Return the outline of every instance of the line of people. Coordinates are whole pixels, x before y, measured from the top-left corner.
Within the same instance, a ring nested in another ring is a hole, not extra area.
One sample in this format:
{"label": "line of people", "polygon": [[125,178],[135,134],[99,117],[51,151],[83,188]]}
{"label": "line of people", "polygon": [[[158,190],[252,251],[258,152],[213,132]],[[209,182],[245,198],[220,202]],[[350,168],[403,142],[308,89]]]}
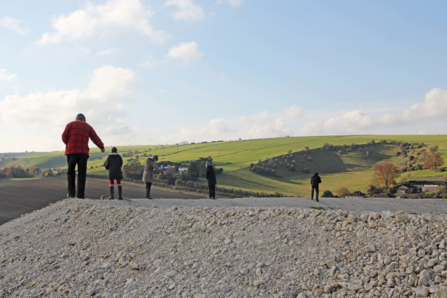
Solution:
{"label": "line of people", "polygon": [[[87,163],[89,156],[89,150],[88,143],[90,139],[104,154],[105,150],[104,144],[91,126],[86,121],[86,117],[82,114],[78,114],[75,120],[67,124],[62,136],[62,140],[66,146],[65,154],[67,157],[68,168],[67,173],[67,180],[68,184],[67,197],[85,199],[85,190]],[[118,153],[117,147],[113,147],[103,166],[108,170],[110,199],[114,199],[115,185],[116,180],[118,195],[118,200],[123,200],[122,192],[123,188],[121,182],[123,178],[122,168],[123,164],[123,159]],[[160,169],[155,165],[158,160],[158,156],[154,156],[146,160],[142,179],[146,184],[146,198],[151,200],[151,187],[154,180],[154,172]],[[213,167],[208,161],[206,164],[206,177],[209,187],[209,199],[215,199],[215,195],[216,175]],[[76,173],[76,165],[78,170],[77,190],[75,181]]]}

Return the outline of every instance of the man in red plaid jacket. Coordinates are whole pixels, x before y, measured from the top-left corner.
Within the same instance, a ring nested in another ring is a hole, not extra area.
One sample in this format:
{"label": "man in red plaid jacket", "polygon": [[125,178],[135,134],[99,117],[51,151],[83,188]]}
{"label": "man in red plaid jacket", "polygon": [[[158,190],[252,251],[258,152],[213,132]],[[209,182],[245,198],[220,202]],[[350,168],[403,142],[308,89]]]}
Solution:
{"label": "man in red plaid jacket", "polygon": [[75,169],[77,164],[78,170],[77,198],[85,198],[85,189],[87,165],[87,161],[89,157],[89,150],[88,143],[90,138],[95,145],[101,149],[101,152],[105,152],[104,145],[100,138],[97,135],[94,129],[90,125],[86,123],[86,117],[82,114],[78,114],[75,121],[70,122],[66,127],[62,135],[62,140],[66,145],[65,155],[67,156],[68,168],[67,174],[68,186],[68,198],[75,198],[75,178],[76,174]]}

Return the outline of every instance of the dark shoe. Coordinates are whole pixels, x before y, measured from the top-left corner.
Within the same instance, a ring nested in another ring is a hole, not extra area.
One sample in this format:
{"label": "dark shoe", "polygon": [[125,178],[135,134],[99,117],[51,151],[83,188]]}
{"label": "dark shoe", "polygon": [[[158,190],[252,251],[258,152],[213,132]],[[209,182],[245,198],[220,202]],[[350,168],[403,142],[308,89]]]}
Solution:
{"label": "dark shoe", "polygon": [[122,200],[123,199],[122,196],[122,185],[118,185],[118,196],[119,194],[118,200]]}
{"label": "dark shoe", "polygon": [[316,199],[316,202],[319,202],[319,199]]}

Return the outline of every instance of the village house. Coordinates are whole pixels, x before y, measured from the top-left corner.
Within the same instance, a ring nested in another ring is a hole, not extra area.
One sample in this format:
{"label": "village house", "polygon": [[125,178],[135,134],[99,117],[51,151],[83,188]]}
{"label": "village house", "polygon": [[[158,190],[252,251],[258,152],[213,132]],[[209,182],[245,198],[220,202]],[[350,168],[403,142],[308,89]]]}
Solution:
{"label": "village house", "polygon": [[403,185],[402,185],[398,188],[396,193],[401,194],[411,194],[420,192],[420,188],[411,184],[405,184]]}

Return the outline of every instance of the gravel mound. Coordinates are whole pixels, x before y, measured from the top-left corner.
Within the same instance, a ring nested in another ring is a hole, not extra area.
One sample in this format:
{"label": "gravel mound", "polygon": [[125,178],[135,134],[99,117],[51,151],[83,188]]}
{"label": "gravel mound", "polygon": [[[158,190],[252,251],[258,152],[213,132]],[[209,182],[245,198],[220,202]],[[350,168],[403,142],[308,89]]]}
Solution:
{"label": "gravel mound", "polygon": [[300,208],[194,207],[159,208],[155,206],[127,206],[72,199],[65,200],[0,226],[0,297],[234,297],[447,297],[446,215],[373,212],[326,211]]}

